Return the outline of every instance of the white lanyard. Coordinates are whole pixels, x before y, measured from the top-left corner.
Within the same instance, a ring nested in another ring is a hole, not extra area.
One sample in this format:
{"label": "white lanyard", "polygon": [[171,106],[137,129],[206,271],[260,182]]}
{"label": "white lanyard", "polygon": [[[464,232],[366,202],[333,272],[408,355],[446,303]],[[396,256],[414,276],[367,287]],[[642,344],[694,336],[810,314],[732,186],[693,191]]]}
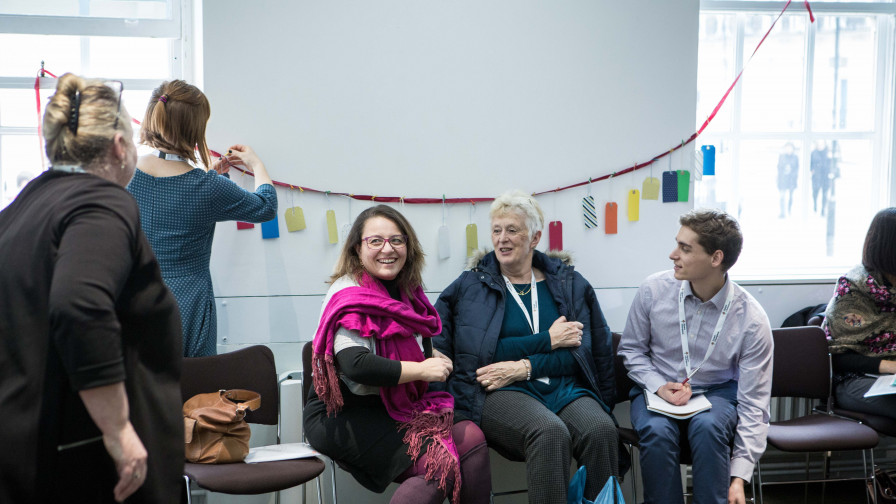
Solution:
{"label": "white lanyard", "polygon": [[729,291],[724,305],[721,312],[710,342],[703,360],[697,368],[691,370],[691,362],[688,341],[688,337],[684,304],[685,294],[685,282],[682,282],[679,294],[679,306],[680,328],[681,341],[686,378],[691,378],[708,360],[713,351],[721,332],[724,323],[734,296],[734,290],[733,286],[728,286]]}
{"label": "white lanyard", "polygon": [[161,152],[161,151],[157,149],[152,151],[152,155],[158,157],[163,160],[172,161],[186,162],[191,165],[190,160],[182,156],[176,154],[170,153]]}
{"label": "white lanyard", "polygon": [[532,334],[537,334],[539,331],[539,311],[537,291],[536,281],[533,268],[531,275],[531,289],[530,287],[532,316],[531,318],[514,286],[506,276],[502,275],[505,281],[506,286],[512,296],[522,311],[532,331]]}

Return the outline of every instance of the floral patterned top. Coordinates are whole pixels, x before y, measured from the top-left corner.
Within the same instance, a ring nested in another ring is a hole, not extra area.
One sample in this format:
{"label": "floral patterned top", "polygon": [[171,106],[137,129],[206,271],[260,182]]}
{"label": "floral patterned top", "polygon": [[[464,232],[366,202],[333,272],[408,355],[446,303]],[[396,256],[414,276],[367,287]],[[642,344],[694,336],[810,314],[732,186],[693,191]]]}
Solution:
{"label": "floral patterned top", "polygon": [[868,271],[860,264],[838,280],[834,295],[828,305],[822,325],[829,342],[831,353],[838,354],[850,351],[869,357],[890,358],[896,357],[896,288],[887,284],[883,275],[875,271]]}

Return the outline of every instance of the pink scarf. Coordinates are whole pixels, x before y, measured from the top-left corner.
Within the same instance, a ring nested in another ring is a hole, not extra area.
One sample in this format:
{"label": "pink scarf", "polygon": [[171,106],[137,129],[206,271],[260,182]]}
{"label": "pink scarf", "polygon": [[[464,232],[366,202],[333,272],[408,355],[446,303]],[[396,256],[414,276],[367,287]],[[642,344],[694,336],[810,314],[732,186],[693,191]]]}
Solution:
{"label": "pink scarf", "polygon": [[[360,286],[344,288],[333,294],[323,312],[318,329],[314,337],[312,362],[315,391],[326,406],[328,414],[336,414],[344,406],[334,362],[334,338],[339,327],[359,332],[362,337],[375,337],[377,355],[394,360],[421,362],[425,358],[414,334],[430,337],[441,333],[441,320],[419,285],[410,298],[403,292],[401,302],[392,299],[381,283],[365,273],[360,280]],[[405,430],[404,441],[409,445],[408,453],[416,462],[426,437],[433,440],[427,451],[426,478],[431,480],[440,474],[439,488],[446,490],[446,478],[453,470],[455,481],[452,502],[458,502],[460,485],[459,457],[451,435],[454,402],[452,396],[445,392],[427,392],[428,382],[414,381],[393,386],[380,387],[380,395],[388,413]]]}

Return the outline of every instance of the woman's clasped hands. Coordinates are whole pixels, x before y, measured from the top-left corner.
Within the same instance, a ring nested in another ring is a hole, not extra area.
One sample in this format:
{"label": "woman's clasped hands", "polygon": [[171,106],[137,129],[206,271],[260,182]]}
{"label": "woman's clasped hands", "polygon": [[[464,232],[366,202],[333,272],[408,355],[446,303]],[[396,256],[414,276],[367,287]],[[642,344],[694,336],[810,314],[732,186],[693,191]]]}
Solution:
{"label": "woman's clasped hands", "polygon": [[566,316],[560,316],[552,325],[549,330],[551,341],[551,349],[554,350],[558,348],[571,347],[577,347],[581,345],[584,325],[580,322],[574,321],[567,321]]}

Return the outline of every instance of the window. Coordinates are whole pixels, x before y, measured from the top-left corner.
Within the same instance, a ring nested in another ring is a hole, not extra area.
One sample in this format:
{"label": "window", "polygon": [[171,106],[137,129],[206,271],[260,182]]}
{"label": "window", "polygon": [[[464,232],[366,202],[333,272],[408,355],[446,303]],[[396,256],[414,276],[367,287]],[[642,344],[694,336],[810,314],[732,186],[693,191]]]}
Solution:
{"label": "window", "polygon": [[[713,122],[698,139],[699,144],[716,146],[716,175],[698,182],[695,205],[720,207],[739,218],[745,237],[745,248],[735,272],[738,277],[771,279],[790,278],[830,278],[841,274],[860,261],[865,232],[872,216],[880,209],[893,204],[890,189],[893,153],[894,53],[894,18],[896,7],[892,0],[880,3],[810,2],[817,21],[811,23],[802,2],[793,2],[745,70],[740,81]],[[784,6],[781,2],[731,1],[701,1],[698,67],[698,124],[702,124]]]}
{"label": "window", "polygon": [[[141,120],[151,92],[161,81],[179,78],[192,79],[193,72],[186,62],[192,60],[192,49],[187,42],[192,39],[191,0],[10,0],[0,2],[0,210],[15,198],[22,186],[46,168],[47,162],[39,137],[34,82],[43,61],[47,70],[59,75],[70,72],[89,77],[120,80],[124,83],[123,105],[134,118]],[[55,79],[47,78],[40,81],[42,109],[55,88]]]}

